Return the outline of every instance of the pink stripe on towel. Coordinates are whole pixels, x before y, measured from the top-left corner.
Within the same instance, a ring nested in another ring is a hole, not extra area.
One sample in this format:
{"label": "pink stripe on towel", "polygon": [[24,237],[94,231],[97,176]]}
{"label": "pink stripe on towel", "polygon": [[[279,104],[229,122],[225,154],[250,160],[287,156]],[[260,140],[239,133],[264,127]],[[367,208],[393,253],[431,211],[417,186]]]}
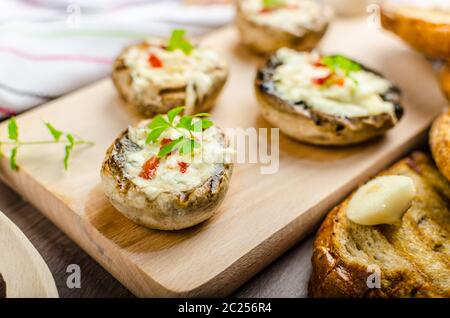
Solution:
{"label": "pink stripe on towel", "polygon": [[14,48],[6,47],[0,47],[0,53],[6,53],[14,55],[22,58],[31,60],[36,61],[73,61],[90,63],[105,64],[109,65],[113,63],[113,59],[101,57],[88,56],[84,55],[63,55],[65,54],[46,55],[34,54],[22,51]]}

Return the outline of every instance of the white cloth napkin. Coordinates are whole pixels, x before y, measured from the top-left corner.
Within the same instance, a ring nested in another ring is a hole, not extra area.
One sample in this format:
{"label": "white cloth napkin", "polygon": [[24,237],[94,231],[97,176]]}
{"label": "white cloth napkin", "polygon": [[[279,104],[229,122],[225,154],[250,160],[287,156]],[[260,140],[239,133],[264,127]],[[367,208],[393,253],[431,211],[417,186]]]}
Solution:
{"label": "white cloth napkin", "polygon": [[168,36],[173,28],[183,28],[193,37],[230,22],[235,14],[231,5],[215,5],[199,6],[187,5],[180,1],[99,0],[95,1],[83,0],[1,0],[0,7],[0,118],[21,112],[31,107],[41,104],[108,75],[111,71],[111,63],[125,45],[140,41],[150,35]]}

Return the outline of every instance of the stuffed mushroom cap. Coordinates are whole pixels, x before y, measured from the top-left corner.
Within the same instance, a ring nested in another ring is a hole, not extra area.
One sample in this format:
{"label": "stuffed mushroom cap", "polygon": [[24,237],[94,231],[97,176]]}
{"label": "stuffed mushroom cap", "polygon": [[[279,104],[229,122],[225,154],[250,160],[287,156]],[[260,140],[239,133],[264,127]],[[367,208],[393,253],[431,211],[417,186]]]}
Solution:
{"label": "stuffed mushroom cap", "polygon": [[228,141],[220,128],[213,126],[200,133],[195,133],[195,138],[199,140],[200,147],[196,147],[192,153],[181,155],[178,148],[164,156],[158,156],[161,148],[184,135],[183,129],[168,129],[154,142],[147,144],[146,139],[150,131],[147,125],[149,121],[144,121],[135,127],[130,127],[116,139],[107,151],[101,170],[102,185],[105,193],[114,207],[120,212],[133,221],[152,229],[169,230],[178,230],[196,225],[212,217],[225,196],[228,188],[233,166],[231,162],[233,150],[228,147]]}
{"label": "stuffed mushroom cap", "polygon": [[284,0],[276,1],[252,0],[239,0],[237,4],[236,25],[240,33],[242,43],[255,52],[261,54],[269,54],[281,47],[288,47],[299,50],[309,50],[315,47],[325,33],[329,23],[333,15],[331,8],[310,0]]}
{"label": "stuffed mushroom cap", "polygon": [[190,114],[207,111],[212,108],[226,81],[228,73],[228,67],[226,61],[219,56],[216,52],[208,48],[193,45],[191,49],[185,52],[180,49],[170,49],[168,40],[154,38],[139,44],[130,46],[123,51],[116,60],[113,66],[112,79],[121,97],[128,105],[131,110],[143,117],[151,117],[159,113],[165,113],[178,105],[186,105],[186,113]]}
{"label": "stuffed mushroom cap", "polygon": [[400,104],[400,89],[379,74],[341,55],[324,57],[315,52],[309,53],[296,51],[286,48],[281,48],[272,56],[263,67],[258,70],[255,82],[256,95],[261,108],[263,117],[270,123],[286,134],[300,141],[317,145],[346,145],[359,143],[383,134],[389,129],[395,126],[402,116],[403,110]]}

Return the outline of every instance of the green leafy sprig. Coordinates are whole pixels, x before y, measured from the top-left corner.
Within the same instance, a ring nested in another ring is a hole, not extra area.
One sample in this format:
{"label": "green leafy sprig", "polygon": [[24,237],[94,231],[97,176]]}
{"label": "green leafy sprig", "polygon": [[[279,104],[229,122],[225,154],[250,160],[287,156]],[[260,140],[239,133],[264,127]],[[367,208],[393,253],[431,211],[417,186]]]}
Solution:
{"label": "green leafy sprig", "polygon": [[344,73],[345,77],[349,78],[355,82],[355,84],[358,84],[357,80],[353,78],[352,79],[351,73],[354,72],[360,71],[362,69],[361,65],[341,55],[335,55],[333,56],[326,56],[322,58],[321,62],[329,68],[332,72],[336,72],[339,70]]}
{"label": "green leafy sprig", "polygon": [[211,115],[207,113],[199,113],[192,115],[185,115],[180,118],[179,121],[175,122],[176,117],[186,108],[183,107],[176,107],[169,111],[166,117],[160,114],[154,117],[147,127],[150,129],[146,139],[146,144],[155,143],[165,130],[172,128],[181,133],[182,136],[162,146],[159,151],[158,157],[163,157],[174,151],[178,150],[181,155],[192,154],[195,148],[200,147],[200,144],[195,140],[194,135],[195,132],[200,132],[214,125],[214,124],[208,117]]}
{"label": "green leafy sprig", "polygon": [[263,8],[268,9],[272,9],[280,7],[285,5],[285,0],[263,0],[262,3]]}
{"label": "green leafy sprig", "polygon": [[24,141],[19,138],[19,128],[15,117],[10,117],[8,124],[8,141],[0,141],[0,147],[7,145],[12,146],[10,153],[10,166],[12,170],[18,170],[17,155],[19,148],[29,145],[58,144],[64,144],[65,146],[64,167],[66,171],[68,169],[69,159],[73,149],[75,146],[84,144],[89,145],[95,144],[92,142],[77,138],[72,134],[56,129],[50,122],[44,122],[45,127],[46,127],[54,139],[50,140],[46,140]]}
{"label": "green leafy sprig", "polygon": [[170,38],[169,41],[167,49],[169,51],[174,51],[178,49],[182,51],[185,55],[189,55],[192,51],[193,50],[193,46],[186,38],[185,40],[185,35],[186,31],[182,29],[176,29],[174,30],[173,30]]}

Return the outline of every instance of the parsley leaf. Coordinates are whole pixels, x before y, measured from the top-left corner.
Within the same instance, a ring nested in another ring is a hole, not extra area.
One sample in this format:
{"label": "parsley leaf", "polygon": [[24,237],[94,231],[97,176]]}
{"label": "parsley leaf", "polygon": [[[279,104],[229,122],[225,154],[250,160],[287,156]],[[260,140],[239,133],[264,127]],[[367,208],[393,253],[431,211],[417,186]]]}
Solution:
{"label": "parsley leaf", "polygon": [[191,116],[193,117],[210,117],[211,115],[211,114],[203,112],[204,113],[198,113]]}
{"label": "parsley leaf", "polygon": [[200,147],[200,144],[196,141],[194,139],[184,138],[182,144],[181,142],[180,151],[180,155],[185,155],[193,152],[194,148],[196,148]]}
{"label": "parsley leaf", "polygon": [[187,130],[191,130],[192,128],[192,122],[193,118],[190,116],[185,116],[183,117],[182,117],[176,127],[179,128],[183,128]]}
{"label": "parsley leaf", "polygon": [[152,120],[148,125],[147,127],[151,129],[160,128],[160,127],[164,127],[166,128],[170,126],[170,123],[160,114],[156,116],[152,119]]}
{"label": "parsley leaf", "polygon": [[152,129],[150,133],[148,135],[145,142],[147,144],[151,143],[156,141],[166,129],[166,127],[157,127],[159,128]]}
{"label": "parsley leaf", "polygon": [[262,3],[263,8],[270,9],[270,8],[274,8],[282,6],[285,4],[285,0],[263,0]]}
{"label": "parsley leaf", "polygon": [[178,149],[181,155],[192,153],[194,149],[200,147],[200,145],[194,138],[193,132],[201,132],[215,124],[208,118],[211,115],[207,113],[200,113],[192,115],[187,115],[183,116],[177,121],[175,121],[176,117],[184,110],[184,107],[175,107],[167,113],[167,121],[165,116],[161,115],[156,115],[147,127],[151,129],[146,138],[146,144],[156,143],[165,130],[169,129],[173,129],[179,132],[181,136],[175,140],[163,145],[159,150],[158,157],[163,157]]}
{"label": "parsley leaf", "polygon": [[[61,131],[57,129],[51,124],[48,122],[43,122],[43,123],[54,138],[50,140],[30,140],[32,141],[19,140],[19,128],[15,117],[11,117],[8,122],[8,141],[0,140],[0,157],[3,156],[3,150],[4,146],[9,146],[11,147],[9,159],[10,168],[13,170],[18,170],[17,157],[19,148],[29,145],[57,144],[61,143],[65,144],[65,151],[64,164],[65,170],[67,170],[69,158],[73,148],[77,145],[93,145],[94,143],[89,141],[77,138],[77,140],[72,134]],[[62,135],[66,137],[64,140],[61,140]]]}
{"label": "parsley leaf", "polygon": [[182,51],[185,55],[189,55],[193,49],[193,45],[187,40],[184,38],[186,31],[182,29],[177,29],[173,30],[170,38],[167,50],[170,51],[174,51],[178,49]]}
{"label": "parsley leaf", "polygon": [[9,139],[16,141],[18,141],[18,128],[16,120],[15,116],[11,117],[8,123],[8,135]]}
{"label": "parsley leaf", "polygon": [[160,150],[158,154],[158,157],[163,157],[168,154],[175,150],[184,139],[186,137],[179,137],[179,138],[163,146]]}
{"label": "parsley leaf", "polygon": [[202,124],[202,129],[204,130],[209,128],[213,126],[215,124],[212,121],[206,118],[204,118],[201,120]]}
{"label": "parsley leaf", "polygon": [[334,72],[338,70],[342,70],[347,77],[351,72],[361,71],[361,66],[357,63],[341,55],[336,55],[334,56],[327,56],[323,57],[321,62],[327,66]]}
{"label": "parsley leaf", "polygon": [[68,168],[68,164],[69,158],[74,146],[75,142],[74,137],[70,134],[66,134],[66,137],[69,143],[65,148],[64,167],[66,171]]}
{"label": "parsley leaf", "polygon": [[170,124],[172,124],[177,115],[179,115],[184,109],[184,107],[182,105],[181,107],[177,107],[172,109],[167,113],[168,119]]}
{"label": "parsley leaf", "polygon": [[16,163],[17,153],[18,147],[14,147],[11,151],[10,158],[10,166],[12,170],[18,170],[17,161]]}
{"label": "parsley leaf", "polygon": [[53,125],[48,122],[45,122],[45,124],[49,131],[52,135],[55,141],[59,141],[60,137],[64,134],[62,131],[56,129]]}

